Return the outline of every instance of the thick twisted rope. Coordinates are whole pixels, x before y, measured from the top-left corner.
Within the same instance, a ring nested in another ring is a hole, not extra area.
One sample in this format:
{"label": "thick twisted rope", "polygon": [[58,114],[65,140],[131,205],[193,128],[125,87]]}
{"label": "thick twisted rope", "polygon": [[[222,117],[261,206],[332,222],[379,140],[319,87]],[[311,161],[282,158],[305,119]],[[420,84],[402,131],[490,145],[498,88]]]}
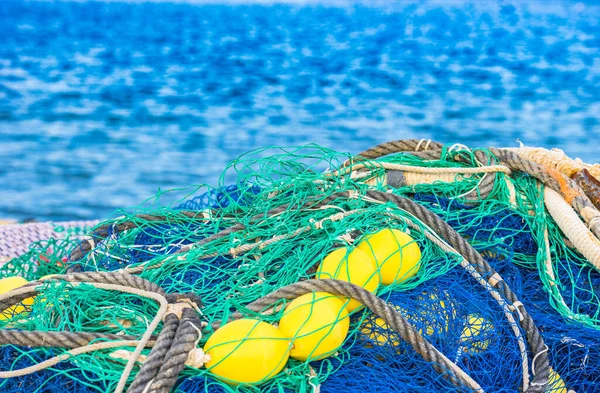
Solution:
{"label": "thick twisted rope", "polygon": [[549,188],[544,188],[544,199],[547,210],[568,239],[572,242],[574,246],[596,269],[600,271],[600,242],[581,221],[575,212],[559,193]]}
{"label": "thick twisted rope", "polygon": [[600,213],[578,184],[573,180],[558,171],[551,173],[538,164],[528,160],[511,151],[503,149],[491,148],[489,150],[494,154],[505,164],[514,171],[518,171],[526,173],[539,180],[547,186],[562,194],[565,198],[575,209],[588,225],[597,238],[600,238]]}
{"label": "thick twisted rope", "polygon": [[[424,230],[414,222],[405,218],[392,213],[384,213],[388,216],[394,219],[405,223],[412,228],[423,233],[430,241],[446,252],[454,254],[460,257],[460,264],[480,285],[484,287],[487,291],[502,309],[515,335],[521,353],[523,382],[523,391],[526,391],[529,384],[529,371],[527,349],[525,344],[525,340],[512,313],[517,309],[509,304],[487,280],[474,268],[472,264],[468,261],[442,239],[429,227],[425,224],[421,223],[425,228]],[[414,215],[413,219],[418,220]]]}
{"label": "thick twisted rope", "polygon": [[[126,393],[145,393],[161,369],[167,360],[172,356],[171,349],[178,338],[178,335],[183,334],[180,330],[182,327],[181,323],[186,323],[191,315],[197,317],[197,313],[188,310],[194,310],[201,306],[200,298],[190,293],[185,295],[168,295],[169,303],[171,307],[165,316],[163,328],[151,352],[144,360],[143,365]],[[137,361],[142,360],[139,357]],[[200,326],[198,323],[198,330]]]}
{"label": "thick twisted rope", "polygon": [[590,173],[587,169],[584,169],[571,176],[571,177],[582,189],[596,208],[600,210],[600,181]]}
{"label": "thick twisted rope", "polygon": [[546,150],[548,149],[523,146],[518,148],[505,148],[504,150],[512,151],[529,160],[544,166],[549,166],[570,177],[573,174],[583,169],[587,169],[591,174],[597,178],[600,178],[600,164],[595,164],[591,165],[583,162],[579,159],[572,159],[565,154],[562,150],[558,149]]}
{"label": "thick twisted rope", "polygon": [[57,275],[46,279],[42,281],[34,281],[25,286],[35,288],[30,292],[25,292],[21,294],[13,291],[7,293],[0,297],[0,310],[4,310],[15,304],[18,304],[28,297],[31,292],[37,293],[42,285],[48,282],[55,281],[63,281],[75,283],[79,283],[83,282],[91,284],[115,284],[147,292],[151,292],[163,295],[165,294],[164,290],[157,285],[140,277],[121,272],[88,272],[84,273],[78,273],[62,275]]}
{"label": "thick twisted rope", "polygon": [[142,393],[146,389],[146,385],[154,378],[164,359],[165,354],[167,353],[176,335],[177,329],[179,325],[179,318],[173,314],[169,314],[165,316],[163,328],[157,339],[153,349],[145,361],[143,365],[132,383],[128,388],[127,393]]}
{"label": "thick twisted rope", "polygon": [[[130,335],[77,332],[27,331],[7,329],[0,329],[0,345],[6,345],[8,344],[33,347],[64,348],[78,348],[88,345],[94,341],[133,341],[139,338]],[[147,344],[148,347],[155,345],[155,339],[151,339]]]}
{"label": "thick twisted rope", "polygon": [[498,274],[471,245],[444,221],[426,208],[406,198],[397,195],[376,191],[367,191],[367,196],[375,200],[392,203],[404,210],[417,217],[444,239],[468,261],[472,263],[474,267],[495,289],[499,291],[510,304],[517,309],[522,317],[519,322],[526,333],[527,340],[534,355],[532,369],[537,371],[527,391],[531,393],[543,393],[548,383],[549,371],[549,362],[547,352],[547,347],[544,343],[541,335],[533,320],[517,297]]}
{"label": "thick twisted rope", "polygon": [[[421,150],[425,151],[432,150],[440,150],[443,148],[443,144],[437,142],[413,139],[411,140],[397,140],[383,143],[362,152],[357,155],[367,159],[376,159],[391,154],[399,152],[417,152]],[[353,161],[349,160],[342,165],[345,166],[350,165]]]}
{"label": "thick twisted rope", "polygon": [[201,336],[201,325],[200,320],[196,311],[190,308],[183,309],[183,315],[178,327],[174,341],[165,356],[165,361],[161,366],[147,393],[169,393],[176,382],[180,372],[183,370],[188,359],[191,351],[195,349],[198,342]]}

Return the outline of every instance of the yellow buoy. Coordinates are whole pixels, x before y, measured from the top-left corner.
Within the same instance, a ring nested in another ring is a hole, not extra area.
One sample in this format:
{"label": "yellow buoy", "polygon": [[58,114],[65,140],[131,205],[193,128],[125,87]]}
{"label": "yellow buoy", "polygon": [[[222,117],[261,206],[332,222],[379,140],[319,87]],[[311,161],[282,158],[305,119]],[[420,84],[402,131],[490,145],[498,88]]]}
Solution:
{"label": "yellow buoy", "polygon": [[348,312],[343,301],[333,295],[323,292],[315,292],[301,296],[294,300],[287,306],[283,316],[280,321],[279,328],[282,333],[293,340],[293,347],[289,356],[302,361],[323,359],[335,353],[345,340],[349,329],[349,321]]}
{"label": "yellow buoy", "polygon": [[217,377],[228,384],[236,385],[241,383],[252,384],[263,382],[278,374],[286,364],[290,354],[291,342],[276,327],[261,321],[250,319],[241,319],[226,324],[215,331],[205,344],[204,352],[211,359],[205,363],[206,368]]}
{"label": "yellow buoy", "polygon": [[[398,346],[401,340],[399,334],[393,331],[382,318],[373,315],[364,322],[360,330],[364,334],[372,340],[374,344],[381,346],[387,345]],[[396,305],[391,305],[397,310],[404,315],[404,310],[400,307]]]}
{"label": "yellow buoy", "polygon": [[[422,307],[411,312],[397,305],[389,304],[402,314],[406,320],[412,324],[422,336],[431,337],[447,333],[452,319],[456,317],[457,313],[453,302],[445,291],[437,292],[423,292],[417,299],[422,303]],[[399,344],[399,335],[393,332],[383,319],[373,316],[365,321],[361,329],[362,333],[367,335],[375,344],[382,345],[389,344],[395,346]]]}
{"label": "yellow buoy", "polygon": [[[349,282],[362,287],[371,292],[375,293],[379,286],[381,279],[375,262],[370,256],[360,249],[338,248],[327,255],[319,267],[316,276],[319,279],[335,279]],[[349,312],[351,312],[363,306],[358,300],[350,299],[346,306]],[[344,297],[340,297],[346,302],[349,300]]]}
{"label": "yellow buoy", "polygon": [[421,253],[419,246],[409,235],[396,229],[386,228],[375,233],[367,235],[363,239],[356,247],[372,256],[380,270],[382,284],[387,285],[403,282],[416,275],[420,267]]}
{"label": "yellow buoy", "polygon": [[418,330],[420,334],[429,337],[438,336],[447,333],[452,320],[457,317],[457,313],[455,303],[446,291],[435,290],[430,292],[424,292],[417,298],[423,305],[418,312],[408,316],[409,320],[414,322],[418,325],[426,327],[424,329],[420,328]]}
{"label": "yellow buoy", "polygon": [[[7,309],[3,310],[0,316],[0,320],[6,320],[11,318],[14,316],[28,312],[24,306],[32,306],[34,301],[34,297],[30,297],[23,300],[21,304],[19,304],[12,306]],[[0,279],[0,294],[6,293],[14,289],[16,289],[28,284],[27,280],[21,277],[17,276],[13,276]]]}
{"label": "yellow buoy", "polygon": [[482,352],[486,350],[490,343],[490,338],[485,338],[494,327],[490,321],[476,314],[470,314],[467,318],[467,322],[461,334],[460,340],[463,348],[468,352]]}
{"label": "yellow buoy", "polygon": [[556,371],[554,371],[552,367],[550,367],[549,382],[545,391],[547,393],[567,393],[566,385],[564,381]]}

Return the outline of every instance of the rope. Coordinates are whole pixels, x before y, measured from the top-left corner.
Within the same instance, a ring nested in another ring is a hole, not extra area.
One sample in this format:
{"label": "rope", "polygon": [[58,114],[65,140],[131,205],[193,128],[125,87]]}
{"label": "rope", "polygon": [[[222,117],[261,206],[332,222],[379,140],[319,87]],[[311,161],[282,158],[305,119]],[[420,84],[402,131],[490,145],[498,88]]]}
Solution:
{"label": "rope", "polygon": [[[186,295],[168,295],[169,305],[165,318],[165,322],[162,330],[153,349],[150,353],[148,357],[144,359],[144,363],[127,392],[128,393],[142,393],[147,392],[148,385],[154,381],[161,381],[160,383],[165,386],[169,386],[172,374],[165,378],[165,373],[160,373],[165,364],[172,361],[174,355],[172,351],[176,351],[176,345],[182,338],[180,337],[188,332],[183,330],[183,324],[189,323],[190,318],[197,318],[196,309],[201,302],[199,298],[191,293]],[[140,357],[135,358],[134,354],[128,353],[128,360],[141,361]],[[184,361],[182,367],[178,362],[175,366],[183,368],[189,356]],[[170,367],[171,373],[178,368]],[[173,384],[176,382],[176,377],[181,370],[175,374],[175,380]]]}
{"label": "rope", "polygon": [[[427,238],[447,253],[455,254],[460,257],[460,264],[478,283],[484,287],[487,291],[501,307],[515,335],[521,354],[522,362],[523,388],[524,392],[529,384],[529,378],[527,349],[522,334],[512,313],[515,309],[510,306],[507,302],[481,274],[474,268],[470,262],[460,255],[458,251],[449,245],[442,239],[428,226],[422,223],[427,231],[422,231],[420,227],[413,222],[405,218],[388,212],[386,215],[399,221],[404,222],[412,228],[423,233]],[[413,216],[415,220],[419,219]]]}
{"label": "rope", "polygon": [[547,150],[543,148],[524,147],[517,148],[506,148],[502,150],[514,152],[520,156],[543,166],[549,166],[570,177],[577,172],[583,169],[587,169],[595,178],[600,178],[600,164],[589,165],[583,162],[579,159],[574,160],[567,156],[562,150],[558,149]]}
{"label": "rope", "polygon": [[[419,151],[423,144],[423,140],[416,140],[401,140],[386,142],[369,149],[362,152],[356,157],[346,161],[342,166],[344,167],[352,164],[353,161],[361,160],[361,158],[374,159],[398,152],[410,151],[415,152]],[[425,145],[425,150],[440,150],[444,147],[441,143],[429,141]]]}
{"label": "rope", "polygon": [[544,199],[546,207],[548,211],[562,231],[573,244],[576,249],[600,272],[600,242],[589,230],[571,207],[560,194],[553,190],[546,187],[544,190]]}
{"label": "rope", "polygon": [[139,344],[139,342],[134,340],[135,341],[122,341],[97,343],[70,350],[63,354],[54,357],[34,365],[21,369],[6,371],[0,371],[0,378],[12,378],[31,374],[53,366],[74,356],[106,349],[125,346],[135,346]]}
{"label": "rope", "polygon": [[[524,158],[510,149],[489,148],[488,150],[493,154],[506,166],[511,170],[529,174],[569,199],[571,204],[584,219],[591,231],[600,239],[600,213],[594,206],[592,202],[578,184],[568,177],[557,171],[554,175],[549,172],[553,168],[541,166],[537,163]],[[373,159],[400,152],[417,152],[422,142],[415,140],[397,141],[387,142],[365,151],[359,154],[361,159]],[[444,147],[441,143],[431,142],[427,154],[435,159],[441,157]],[[485,152],[480,151],[473,152],[481,164],[485,163]],[[345,161],[344,166],[350,165],[350,161]]]}
{"label": "rope", "polygon": [[[33,347],[64,348],[77,348],[85,346],[96,340],[104,340],[111,341],[120,340],[131,341],[136,340],[136,337],[128,335],[92,333],[84,332],[60,332],[26,331],[7,329],[0,329],[0,345],[5,345],[9,344]],[[155,345],[155,338],[148,342],[148,347]]]}
{"label": "rope", "polygon": [[600,181],[595,178],[586,168],[580,171],[575,173],[571,177],[584,191],[594,206],[598,209],[600,209]]}
{"label": "rope", "polygon": [[[423,174],[469,174],[492,173],[504,173],[509,175],[512,173],[510,169],[503,165],[492,165],[477,167],[423,167],[390,163],[386,162],[370,161],[361,161],[360,163],[342,168],[338,171],[331,172],[332,176],[340,174],[344,174],[366,168],[369,169],[377,168]],[[338,173],[340,172],[347,172],[345,173]]]}
{"label": "rope", "polygon": [[176,383],[179,373],[183,370],[191,352],[196,348],[197,343],[201,337],[201,323],[196,311],[190,308],[186,308],[183,312],[183,316],[177,330],[175,339],[165,356],[165,361],[161,366],[154,380],[150,386],[149,393],[168,393]]}
{"label": "rope", "polygon": [[584,219],[590,229],[596,236],[600,238],[600,212],[597,210],[581,188],[576,182],[557,171],[553,174],[543,167],[534,162],[525,159],[513,152],[502,149],[490,148],[489,150],[499,158],[504,163],[513,170],[524,172],[539,180],[547,186],[562,194],[565,197],[570,199],[570,204]]}
{"label": "rope", "polygon": [[[417,156],[427,160],[439,160],[442,156],[444,148],[442,144],[435,142],[429,140],[425,146],[432,150],[418,151],[423,141],[411,140],[404,141],[397,141],[387,142],[359,154],[357,158],[359,165],[366,159],[374,159],[382,157],[386,155],[403,152]],[[470,174],[483,173],[484,175],[477,186],[471,192],[461,195],[469,200],[487,199],[495,187],[496,178],[495,173],[504,173],[510,175],[512,170],[502,165],[488,165],[489,158],[483,151],[475,151],[474,154],[478,161],[479,166],[474,168],[463,168],[473,173],[460,172],[464,174]],[[408,185],[425,183],[430,184],[437,180],[432,173],[428,173],[431,177],[421,175],[407,170],[406,176],[412,178]],[[454,157],[456,161],[472,163],[459,154]],[[442,181],[450,183],[457,179],[447,177],[440,172],[440,176],[444,176]],[[426,168],[426,170],[447,170],[455,168]],[[351,161],[346,161],[342,167],[349,166]],[[457,147],[465,148],[467,147],[454,145]],[[514,199],[511,192],[511,202]],[[512,183],[509,187],[509,193],[511,190]],[[394,170],[390,165],[389,170]],[[414,167],[407,166],[409,169]],[[454,146],[449,149],[453,150]]]}
{"label": "rope", "polygon": [[[455,231],[445,222],[426,208],[406,198],[397,195],[376,191],[367,191],[367,197],[384,202],[390,202],[417,217],[430,227],[453,247],[468,261],[472,262],[474,268],[484,277],[493,277],[498,275],[495,271],[470,244]],[[508,302],[518,308],[523,317],[519,322],[526,333],[527,340],[534,355],[534,363],[532,367],[538,371],[533,380],[526,391],[530,393],[543,393],[548,382],[549,370],[548,356],[545,350],[545,345],[538,329],[530,316],[522,305],[515,306],[519,299],[502,279],[491,285],[501,293]]]}
{"label": "rope", "polygon": [[[147,384],[152,381],[159,369],[164,359],[165,355],[169,349],[175,337],[179,323],[179,318],[173,314],[169,314],[165,316],[165,323],[153,349],[145,360],[143,365],[137,374],[134,380],[127,390],[127,393],[142,393],[145,389]],[[131,359],[131,353],[129,353],[128,359]]]}

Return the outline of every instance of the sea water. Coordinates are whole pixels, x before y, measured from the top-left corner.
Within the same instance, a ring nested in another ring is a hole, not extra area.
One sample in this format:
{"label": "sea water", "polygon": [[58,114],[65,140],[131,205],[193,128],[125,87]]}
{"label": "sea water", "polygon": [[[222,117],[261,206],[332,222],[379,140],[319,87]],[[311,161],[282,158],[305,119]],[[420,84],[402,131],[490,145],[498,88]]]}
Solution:
{"label": "sea water", "polygon": [[51,220],[100,218],[120,207],[133,206],[160,190],[201,183],[217,184],[219,173],[228,162],[245,151],[265,145],[300,145],[312,142],[335,149],[355,153],[390,139],[425,138],[477,147],[517,145],[517,140],[529,145],[560,148],[587,161],[600,161],[600,14],[598,2],[393,2],[291,2],[276,5],[203,2],[80,2],[0,0],[0,218]]}

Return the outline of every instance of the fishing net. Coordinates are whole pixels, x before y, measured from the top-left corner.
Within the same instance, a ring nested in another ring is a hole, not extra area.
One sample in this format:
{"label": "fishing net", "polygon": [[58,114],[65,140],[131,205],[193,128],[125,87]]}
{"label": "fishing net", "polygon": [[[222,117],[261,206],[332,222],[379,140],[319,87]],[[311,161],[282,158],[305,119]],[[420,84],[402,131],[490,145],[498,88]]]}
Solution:
{"label": "fishing net", "polygon": [[[227,384],[206,368],[188,361],[169,390],[181,393],[211,392],[305,392],[370,391],[375,392],[458,391],[520,392],[531,387],[536,375],[543,375],[539,360],[546,356],[550,363],[540,389],[547,392],[593,392],[600,379],[600,344],[596,338],[600,323],[600,276],[547,211],[544,198],[546,185],[532,174],[506,170],[497,153],[491,150],[451,146],[423,149],[420,143],[411,151],[361,159],[316,146],[261,149],[242,156],[227,166],[221,179],[236,179],[232,184],[175,191],[157,196],[135,209],[119,211],[96,226],[82,243],[76,235],[34,243],[28,252],[1,267],[1,277],[20,276],[32,282],[53,274],[91,274],[95,272],[128,272],[157,285],[168,294],[194,294],[202,333],[192,345],[199,349],[224,325],[243,316],[278,326],[293,298],[281,297],[270,310],[250,306],[278,290],[314,279],[323,258],[338,248],[354,249],[367,235],[389,227],[409,234],[422,253],[416,272],[390,285],[380,285],[375,293],[451,363],[440,363],[428,358],[429,350],[420,351],[367,306],[335,319],[328,327],[348,318],[350,327],[341,345],[322,358],[289,359],[278,373],[251,384]],[[21,341],[3,338],[0,354],[2,372],[40,365],[56,356],[65,356],[46,368],[0,380],[1,392],[117,392],[135,345],[119,345],[115,337],[138,340],[150,330],[154,338],[169,326],[159,303],[145,294],[122,291],[92,282],[76,282],[47,278],[34,284],[38,294],[22,294],[19,305],[4,311],[0,328],[13,332],[29,331],[98,334],[90,343],[117,344],[73,356],[67,352],[78,346],[27,346]],[[452,241],[463,237],[491,268],[488,275],[476,271]],[[453,228],[456,236],[419,213],[395,202],[394,196],[405,197]],[[528,314],[543,340],[543,351],[535,350],[529,335],[533,330],[523,326]],[[125,382],[131,384],[151,351],[150,345],[141,352]],[[452,379],[461,369],[478,387]],[[501,287],[509,287],[514,298],[505,297]]]}

